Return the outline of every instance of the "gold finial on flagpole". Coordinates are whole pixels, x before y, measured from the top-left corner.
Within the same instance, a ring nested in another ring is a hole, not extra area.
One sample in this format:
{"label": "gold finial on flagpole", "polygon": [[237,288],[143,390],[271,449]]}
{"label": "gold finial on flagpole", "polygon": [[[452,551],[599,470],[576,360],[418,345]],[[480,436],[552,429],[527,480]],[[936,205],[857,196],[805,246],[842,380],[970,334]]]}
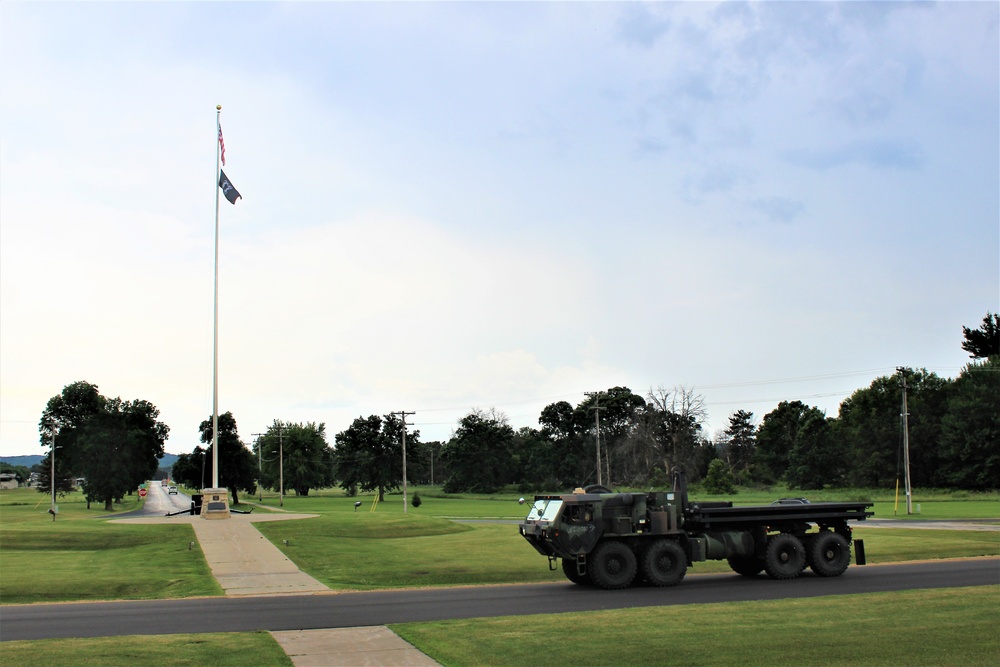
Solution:
{"label": "gold finial on flagpole", "polygon": [[220,103],[216,108],[218,109],[216,110],[221,110],[222,107]]}

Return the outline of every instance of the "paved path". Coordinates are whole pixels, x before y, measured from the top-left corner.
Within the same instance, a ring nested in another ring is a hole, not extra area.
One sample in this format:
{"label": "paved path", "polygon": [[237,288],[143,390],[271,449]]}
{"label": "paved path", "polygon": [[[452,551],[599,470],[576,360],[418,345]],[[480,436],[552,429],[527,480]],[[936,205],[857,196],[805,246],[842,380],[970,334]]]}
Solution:
{"label": "paved path", "polygon": [[434,667],[439,665],[383,625],[366,627],[333,629],[285,631],[272,631],[272,635],[297,667]]}
{"label": "paved path", "polygon": [[[316,514],[298,514],[283,511],[231,515],[229,519],[205,519],[199,516],[181,515],[170,517],[149,515],[113,520],[122,523],[190,523],[214,576],[225,591],[227,597],[334,593],[331,589],[302,571],[254,527],[254,523],[270,521],[315,518]],[[436,663],[384,626],[302,630],[272,632],[274,637],[290,657],[296,667],[378,666],[433,667]],[[168,495],[158,485],[151,485],[150,500],[162,502]]]}
{"label": "paved path", "polygon": [[233,517],[228,520],[207,520],[193,521],[192,526],[214,576],[229,596],[324,592],[330,592],[330,588],[303,572],[249,522]]}

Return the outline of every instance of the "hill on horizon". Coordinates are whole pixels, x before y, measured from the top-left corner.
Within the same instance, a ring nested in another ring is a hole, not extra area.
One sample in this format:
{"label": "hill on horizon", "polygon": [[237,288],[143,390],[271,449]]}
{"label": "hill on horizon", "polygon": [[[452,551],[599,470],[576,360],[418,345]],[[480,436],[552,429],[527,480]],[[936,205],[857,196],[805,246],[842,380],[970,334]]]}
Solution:
{"label": "hill on horizon", "polygon": [[[45,457],[41,455],[23,455],[19,456],[0,456],[0,462],[5,462],[15,466],[23,466],[29,468],[42,462]],[[159,462],[159,468],[170,468],[179,456],[175,454],[165,453],[163,457]]]}

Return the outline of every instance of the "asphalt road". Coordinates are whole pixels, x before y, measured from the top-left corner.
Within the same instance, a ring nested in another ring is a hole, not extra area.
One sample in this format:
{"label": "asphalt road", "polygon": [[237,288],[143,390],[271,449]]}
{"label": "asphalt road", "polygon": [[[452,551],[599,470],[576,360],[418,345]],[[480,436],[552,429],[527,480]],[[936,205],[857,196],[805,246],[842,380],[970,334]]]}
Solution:
{"label": "asphalt road", "polygon": [[288,630],[381,625],[402,622],[671,605],[794,598],[887,591],[1000,584],[1000,560],[994,558],[851,567],[843,576],[831,579],[817,577],[808,572],[794,580],[776,581],[763,577],[747,578],[732,574],[691,575],[677,587],[665,589],[635,588],[622,591],[605,591],[565,583],[410,590],[290,596],[223,598],[0,606],[0,641],[31,639],[260,630]]}
{"label": "asphalt road", "polygon": [[124,518],[136,516],[164,516],[169,513],[191,509],[191,497],[182,493],[168,494],[167,487],[161,485],[160,481],[152,481],[147,486],[147,495],[140,508],[134,511],[117,515],[116,518]]}

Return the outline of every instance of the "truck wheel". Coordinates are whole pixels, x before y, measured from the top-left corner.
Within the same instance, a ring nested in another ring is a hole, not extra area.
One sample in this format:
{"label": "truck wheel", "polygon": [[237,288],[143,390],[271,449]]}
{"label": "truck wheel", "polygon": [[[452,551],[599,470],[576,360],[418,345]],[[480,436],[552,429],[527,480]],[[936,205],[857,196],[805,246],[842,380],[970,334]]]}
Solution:
{"label": "truck wheel", "polygon": [[824,532],[814,537],[810,545],[810,566],[817,575],[825,577],[832,577],[841,575],[848,567],[851,557],[849,543],[840,535],[833,532]]}
{"label": "truck wheel", "polygon": [[588,574],[592,583],[601,588],[608,590],[626,588],[631,585],[636,575],[637,565],[635,555],[627,545],[618,541],[608,541],[599,544],[588,559]]}
{"label": "truck wheel", "polygon": [[742,557],[730,556],[727,560],[732,570],[737,573],[743,576],[752,577],[757,575],[765,569],[765,565],[763,560],[752,556],[748,557]]}
{"label": "truck wheel", "polygon": [[770,577],[777,579],[791,579],[796,577],[801,573],[805,559],[804,547],[799,539],[790,533],[781,533],[769,537],[765,554],[764,567]]}
{"label": "truck wheel", "polygon": [[584,574],[580,575],[575,559],[564,559],[562,561],[562,568],[565,575],[573,584],[584,585],[591,583],[586,574],[586,569]]}
{"label": "truck wheel", "polygon": [[589,494],[609,494],[614,492],[606,487],[602,485],[593,484],[588,486],[584,487],[584,491]]}
{"label": "truck wheel", "polygon": [[660,587],[674,586],[682,580],[686,573],[687,559],[684,550],[675,540],[667,539],[662,539],[653,543],[645,550],[642,560],[642,570],[644,578],[652,585]]}

